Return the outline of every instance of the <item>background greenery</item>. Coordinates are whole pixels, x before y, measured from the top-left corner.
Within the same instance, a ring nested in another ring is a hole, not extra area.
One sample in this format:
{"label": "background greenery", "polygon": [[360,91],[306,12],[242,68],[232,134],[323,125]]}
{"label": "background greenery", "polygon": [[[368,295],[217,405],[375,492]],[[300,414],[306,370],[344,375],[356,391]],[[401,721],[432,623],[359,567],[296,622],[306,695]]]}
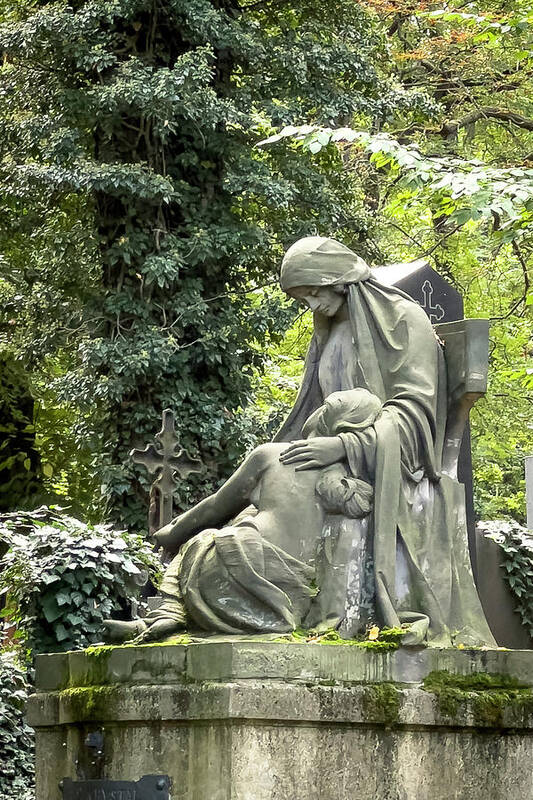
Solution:
{"label": "background greenery", "polygon": [[[286,301],[275,285],[283,250],[300,236],[314,233],[336,236],[375,265],[423,257],[464,294],[466,315],[492,319],[490,391],[472,412],[476,510],[482,520],[501,516],[524,522],[523,456],[533,452],[532,277],[533,154],[532,1],[515,0],[441,4],[418,0],[25,0],[4,0],[0,8],[0,509],[0,603],[14,639],[0,655],[0,716],[9,723],[0,730],[0,795],[31,798],[33,741],[22,719],[28,680],[14,653],[81,646],[97,639],[100,620],[137,591],[140,578],[157,564],[151,549],[134,534],[146,532],[149,478],[127,458],[130,449],[151,440],[165,407],[174,408],[180,442],[204,463],[204,471],[177,483],[176,512],[220,484],[249,447],[272,436],[295,396],[311,331],[310,316]],[[531,628],[531,542],[515,522],[490,527],[504,550],[507,573],[526,625]],[[49,508],[54,502],[70,508],[66,514]]]}
{"label": "background greenery", "polygon": [[0,729],[0,796],[5,800],[34,800],[34,739],[33,730],[26,724],[24,716],[25,706],[30,689],[27,671],[21,664],[14,649],[0,650],[0,718],[2,722]]}
{"label": "background greenery", "polygon": [[[461,8],[400,0],[337,3],[215,0],[77,0],[73,3],[6,0],[0,12],[1,88],[0,99],[0,430],[1,510],[30,508],[45,502],[68,503],[76,516],[94,522],[106,520],[135,531],[145,528],[148,477],[127,459],[130,447],[144,445],[156,429],[164,406],[175,409],[180,442],[204,463],[204,472],[179,483],[176,494],[177,511],[220,483],[247,449],[270,436],[293,399],[310,330],[309,322],[274,287],[283,249],[302,234],[334,234],[375,264],[423,257],[464,293],[467,315],[491,317],[491,390],[472,415],[477,514],[524,518],[523,455],[533,451],[530,294],[533,164],[530,36],[533,17],[531,3],[471,3]],[[294,132],[263,148],[256,144],[287,126],[315,126],[302,136]]]}

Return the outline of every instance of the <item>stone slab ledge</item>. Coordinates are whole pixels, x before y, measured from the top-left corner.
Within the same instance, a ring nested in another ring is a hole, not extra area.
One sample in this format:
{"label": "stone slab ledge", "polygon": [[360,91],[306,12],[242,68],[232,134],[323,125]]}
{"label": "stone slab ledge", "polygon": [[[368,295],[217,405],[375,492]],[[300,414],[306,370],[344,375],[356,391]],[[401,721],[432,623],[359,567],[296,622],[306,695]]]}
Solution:
{"label": "stone slab ledge", "polygon": [[83,651],[37,657],[36,694],[29,700],[28,721],[35,729],[90,723],[119,725],[165,723],[202,725],[208,723],[243,721],[284,724],[375,726],[413,728],[492,729],[527,732],[533,731],[533,651],[427,649],[374,652],[352,646],[239,641],[209,641],[187,645],[163,645],[93,648]]}
{"label": "stone slab ledge", "polygon": [[481,650],[426,648],[378,652],[348,645],[299,644],[258,641],[206,641],[200,643],[89,648],[88,650],[38,656],[36,662],[36,688],[38,692],[56,692],[71,688],[113,685],[179,685],[206,681],[215,682],[265,680],[344,685],[389,682],[406,687],[419,685],[431,673],[440,671],[463,676],[484,673],[512,678],[524,687],[533,687],[533,650]]}
{"label": "stone slab ledge", "polygon": [[87,687],[51,693],[39,693],[29,698],[28,723],[35,728],[94,723],[105,726],[163,723],[210,724],[214,722],[248,721],[257,724],[265,723],[323,725],[379,726],[420,730],[425,728],[454,729],[494,729],[525,733],[533,731],[533,697],[528,697],[526,702],[516,701],[495,703],[489,692],[466,695],[452,707],[437,695],[419,688],[400,688],[391,683],[363,684],[347,687],[289,684],[280,682],[249,681],[242,683],[205,683],[199,686],[127,686]]}

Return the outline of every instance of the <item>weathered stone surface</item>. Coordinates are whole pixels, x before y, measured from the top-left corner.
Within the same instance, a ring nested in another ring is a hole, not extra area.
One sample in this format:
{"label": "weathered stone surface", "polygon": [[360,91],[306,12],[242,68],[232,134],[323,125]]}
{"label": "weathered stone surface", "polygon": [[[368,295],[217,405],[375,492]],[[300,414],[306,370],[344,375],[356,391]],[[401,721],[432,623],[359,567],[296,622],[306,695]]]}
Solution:
{"label": "weathered stone surface", "polygon": [[286,681],[328,681],[356,683],[390,681],[400,684],[418,684],[431,672],[441,670],[463,675],[484,672],[513,676],[525,686],[533,686],[533,652],[528,650],[499,650],[427,648],[400,649],[392,652],[377,652],[350,645],[321,645],[259,641],[251,637],[249,641],[205,641],[182,645],[165,645],[108,647],[63,654],[37,656],[37,691],[52,691],[81,686],[119,684],[172,684],[190,681],[224,681],[238,679],[276,679]]}
{"label": "weathered stone surface", "polygon": [[[76,778],[76,765],[87,761],[86,744],[88,732],[102,729],[104,740],[101,778],[136,780],[146,774],[169,774],[173,800],[460,800],[506,800],[510,796],[533,800],[530,770],[533,736],[533,692],[529,690],[460,693],[452,702],[424,689],[421,681],[435,671],[450,677],[493,674],[495,685],[533,686],[533,652],[428,650],[375,653],[352,646],[303,645],[256,641],[206,642],[187,645],[127,647],[40,657],[37,666],[38,693],[30,700],[29,721],[37,730],[37,800],[61,800],[58,784],[63,777]],[[53,670],[67,679],[50,690]]]}

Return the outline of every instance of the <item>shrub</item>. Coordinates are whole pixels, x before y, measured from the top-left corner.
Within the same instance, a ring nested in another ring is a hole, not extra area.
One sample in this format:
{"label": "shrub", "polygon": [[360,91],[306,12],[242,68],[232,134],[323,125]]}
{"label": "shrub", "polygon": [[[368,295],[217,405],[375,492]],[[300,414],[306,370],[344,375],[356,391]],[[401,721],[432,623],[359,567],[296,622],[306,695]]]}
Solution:
{"label": "shrub", "polygon": [[109,525],[90,525],[68,516],[60,510],[44,507],[33,512],[18,512],[0,516],[0,540],[4,540],[10,548],[0,561],[0,590],[6,597],[6,606],[2,614],[17,625],[17,636],[35,653],[83,648],[100,640],[102,621],[118,609],[126,609],[131,599],[138,596],[140,588],[150,577],[154,578],[160,566],[159,560],[148,543],[139,536],[113,530]]}
{"label": "shrub", "polygon": [[533,638],[533,532],[515,521],[504,520],[486,521],[478,523],[478,531],[495,541],[502,549],[504,577],[517,601],[516,611],[520,614],[523,624]]}
{"label": "shrub", "polygon": [[19,663],[15,652],[11,650],[0,651],[0,797],[4,800],[34,800],[34,739],[32,730],[25,722],[24,716],[29,687],[25,670]]}

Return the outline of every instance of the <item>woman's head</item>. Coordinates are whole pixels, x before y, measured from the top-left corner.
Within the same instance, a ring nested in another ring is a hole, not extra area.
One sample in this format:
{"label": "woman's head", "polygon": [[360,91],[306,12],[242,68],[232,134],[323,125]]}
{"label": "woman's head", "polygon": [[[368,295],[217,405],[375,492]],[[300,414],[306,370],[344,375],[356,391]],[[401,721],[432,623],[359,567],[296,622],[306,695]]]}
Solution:
{"label": "woman's head", "polygon": [[370,269],[366,262],[341,243],[329,238],[314,236],[302,238],[290,247],[283,260],[281,269],[280,282],[282,289],[289,294],[305,301],[311,309],[327,316],[333,316],[345,300],[343,294],[345,285],[365,280],[370,276]]}
{"label": "woman's head", "polygon": [[313,312],[317,312],[328,317],[333,317],[339,310],[345,300],[344,286],[334,286],[315,287],[313,286],[302,286],[291,288],[288,292],[293,298],[303,301]]}
{"label": "woman's head", "polygon": [[303,426],[302,433],[305,438],[313,436],[334,436],[344,432],[352,432],[363,430],[373,424],[381,413],[382,404],[379,398],[364,388],[358,388],[349,390],[336,392],[329,395],[322,406],[310,415]]}

